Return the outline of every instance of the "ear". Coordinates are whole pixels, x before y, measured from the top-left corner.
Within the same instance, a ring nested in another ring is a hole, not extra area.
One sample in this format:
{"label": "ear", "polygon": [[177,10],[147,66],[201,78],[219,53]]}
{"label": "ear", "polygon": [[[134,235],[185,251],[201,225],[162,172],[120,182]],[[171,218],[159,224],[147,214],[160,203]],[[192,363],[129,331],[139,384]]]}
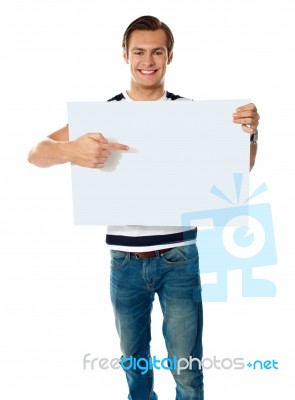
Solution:
{"label": "ear", "polygon": [[124,49],[123,51],[123,57],[127,65],[128,64],[129,64],[128,56],[126,51]]}
{"label": "ear", "polygon": [[173,59],[173,52],[171,52],[169,56],[167,64],[169,65],[171,63]]}

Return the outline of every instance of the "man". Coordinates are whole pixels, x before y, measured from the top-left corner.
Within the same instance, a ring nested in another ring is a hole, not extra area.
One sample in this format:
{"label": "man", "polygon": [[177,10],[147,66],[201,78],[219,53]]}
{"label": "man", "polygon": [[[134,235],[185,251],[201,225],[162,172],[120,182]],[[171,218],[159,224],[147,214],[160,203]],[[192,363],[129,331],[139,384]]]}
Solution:
{"label": "man", "polygon": [[[113,305],[117,330],[120,338],[123,358],[133,357],[134,360],[150,358],[150,317],[155,293],[157,293],[163,313],[163,331],[169,359],[191,358],[202,359],[202,313],[201,290],[195,229],[188,228],[184,235],[182,227],[109,226],[106,240],[111,250],[111,297]],[[167,67],[172,61],[174,38],[168,26],[154,17],[144,16],[132,22],[125,31],[123,39],[123,56],[126,63],[130,65],[131,79],[129,90],[114,97],[109,101],[185,101],[182,97],[164,90],[164,80]],[[102,168],[113,150],[127,151],[129,146],[109,143],[102,133],[88,133],[70,142],[67,126],[52,134],[38,144],[30,151],[29,161],[37,166],[44,167],[67,162],[90,168]],[[189,368],[179,371],[171,370],[176,383],[176,400],[203,400],[203,375],[198,363],[193,363]],[[153,373],[152,369],[145,374],[136,366],[129,369],[122,359],[125,368],[129,391],[128,400],[158,399],[153,389]],[[256,139],[259,116],[253,103],[236,109],[232,121],[241,125],[243,130],[251,135],[250,154],[250,170],[254,165],[257,148]]]}

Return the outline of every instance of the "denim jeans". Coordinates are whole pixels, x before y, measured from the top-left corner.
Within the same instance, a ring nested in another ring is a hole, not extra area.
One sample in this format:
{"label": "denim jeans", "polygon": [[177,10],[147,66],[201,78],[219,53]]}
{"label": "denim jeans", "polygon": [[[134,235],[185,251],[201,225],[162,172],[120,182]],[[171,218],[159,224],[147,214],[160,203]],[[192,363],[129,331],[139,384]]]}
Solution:
{"label": "denim jeans", "polygon": [[[169,359],[192,358],[202,359],[202,332],[203,320],[201,294],[201,287],[199,271],[198,253],[196,245],[194,244],[175,248],[160,255],[157,251],[155,257],[144,259],[139,259],[127,252],[111,250],[111,298],[114,310],[116,327],[119,335],[122,354],[122,357],[128,357],[150,359],[151,323],[151,314],[154,297],[157,292],[163,314],[163,324],[162,328]],[[203,375],[202,370],[197,362],[192,362],[191,367],[180,371],[170,370],[176,383],[176,400],[203,400]],[[153,372],[151,368],[145,375],[136,365],[131,370],[126,370],[126,376],[129,388],[128,400],[154,400],[159,399],[153,389]]]}

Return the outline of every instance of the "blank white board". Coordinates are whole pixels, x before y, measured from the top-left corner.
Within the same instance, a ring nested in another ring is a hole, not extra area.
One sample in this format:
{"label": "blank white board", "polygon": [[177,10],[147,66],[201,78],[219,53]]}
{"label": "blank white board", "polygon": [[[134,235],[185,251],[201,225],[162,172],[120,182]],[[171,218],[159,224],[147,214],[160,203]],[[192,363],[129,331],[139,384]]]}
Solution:
{"label": "blank white board", "polygon": [[243,173],[243,183],[240,194],[241,199],[248,198],[249,148],[249,135],[242,131],[241,126],[232,122],[232,114],[238,106],[247,104],[250,100],[215,100],[213,101],[174,101],[144,102],[140,101],[100,102],[73,102],[68,104],[70,141],[86,133],[101,132],[107,139],[129,145],[131,150],[127,152],[113,152],[104,169],[92,169],[72,165],[72,178],[74,217],[75,224],[97,225],[169,225],[176,226],[181,224],[182,213],[228,207],[226,203],[210,192],[213,185],[217,186],[226,196],[234,201],[236,196],[233,180],[233,173]]}

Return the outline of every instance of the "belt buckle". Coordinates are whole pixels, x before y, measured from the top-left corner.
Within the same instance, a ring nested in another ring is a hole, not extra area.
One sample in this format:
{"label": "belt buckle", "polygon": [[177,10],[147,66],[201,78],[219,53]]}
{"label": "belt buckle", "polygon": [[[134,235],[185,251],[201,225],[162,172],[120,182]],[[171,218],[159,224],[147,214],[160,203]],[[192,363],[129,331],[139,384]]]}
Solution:
{"label": "belt buckle", "polygon": [[[146,251],[148,252],[134,252],[136,259],[144,259],[153,257],[152,253],[155,253],[151,251]],[[145,255],[141,257],[138,255],[140,255],[142,254]]]}

